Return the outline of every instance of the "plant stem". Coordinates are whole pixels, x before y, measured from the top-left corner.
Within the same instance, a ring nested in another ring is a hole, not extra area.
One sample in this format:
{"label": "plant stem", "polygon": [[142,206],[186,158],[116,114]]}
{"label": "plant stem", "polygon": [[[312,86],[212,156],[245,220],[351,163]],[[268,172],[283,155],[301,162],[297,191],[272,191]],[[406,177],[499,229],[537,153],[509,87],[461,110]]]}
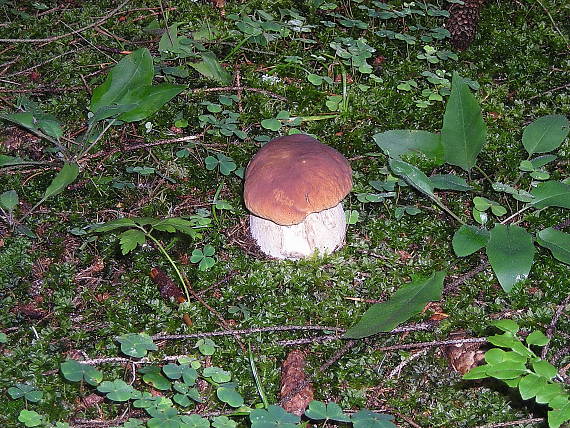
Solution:
{"label": "plant stem", "polygon": [[27,212],[18,220],[18,223],[20,223],[32,213],[38,206],[42,204],[45,200],[43,197],[38,203],[37,203]]}
{"label": "plant stem", "polygon": [[79,154],[76,158],[78,160],[81,158],[91,150],[98,142],[110,127],[115,123],[117,119],[113,118],[104,128],[101,132],[89,146]]}
{"label": "plant stem", "polygon": [[489,176],[477,165],[475,165],[475,167],[484,177],[492,186],[493,182]]}
{"label": "plant stem", "polygon": [[460,218],[450,209],[446,206],[441,201],[438,197],[434,195],[431,198],[438,206],[453,218],[458,222],[463,225],[467,225],[465,224],[467,223]]}
{"label": "plant stem", "polygon": [[153,241],[160,251],[167,259],[174,269],[180,281],[183,286],[187,301],[190,302],[190,294],[186,283],[182,274],[178,268],[176,264],[165,249],[160,242],[142,227],[139,227],[145,234],[149,239]]}
{"label": "plant stem", "polygon": [[503,224],[503,225],[508,223],[514,218],[518,216],[533,206],[529,205],[527,205],[504,220],[500,222]]}
{"label": "plant stem", "polygon": [[269,404],[268,400],[259,376],[255,363],[250,343],[248,343],[249,359],[250,365],[252,372],[256,385],[256,387],[261,398],[265,408],[268,408]]}

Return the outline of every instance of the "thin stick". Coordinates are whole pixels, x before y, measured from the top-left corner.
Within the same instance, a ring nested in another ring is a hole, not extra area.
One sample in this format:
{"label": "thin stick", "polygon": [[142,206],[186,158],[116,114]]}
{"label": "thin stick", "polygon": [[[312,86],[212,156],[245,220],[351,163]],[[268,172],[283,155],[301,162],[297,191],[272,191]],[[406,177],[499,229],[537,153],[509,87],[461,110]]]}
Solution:
{"label": "thin stick", "polygon": [[[556,330],[556,326],[560,317],[566,306],[570,301],[570,294],[568,294],[561,304],[558,305],[550,324],[546,331],[546,336],[551,340]],[[542,350],[541,354],[541,358],[545,360],[550,346],[550,340]]]}
{"label": "thin stick", "polygon": [[0,43],[50,43],[82,32],[86,30],[97,26],[103,23],[118,13],[125,5],[132,0],[126,0],[116,8],[99,20],[93,23],[81,28],[65,34],[39,39],[0,39]]}
{"label": "thin stick", "polygon": [[519,420],[507,422],[498,423],[482,425],[475,427],[476,428],[496,428],[503,427],[520,425],[532,423],[544,422],[545,418],[529,418],[527,419]]}
{"label": "thin stick", "polygon": [[427,347],[433,347],[447,345],[455,344],[472,343],[483,343],[487,342],[486,338],[467,338],[469,339],[464,339],[448,340],[440,341],[424,342],[408,344],[395,345],[391,346],[380,347],[373,349],[376,351],[390,351],[408,349],[422,348]]}
{"label": "thin stick", "polygon": [[529,100],[532,100],[537,98],[543,95],[560,90],[561,89],[565,89],[569,87],[570,87],[570,83],[563,85],[551,89],[543,92],[534,96],[529,98]]}

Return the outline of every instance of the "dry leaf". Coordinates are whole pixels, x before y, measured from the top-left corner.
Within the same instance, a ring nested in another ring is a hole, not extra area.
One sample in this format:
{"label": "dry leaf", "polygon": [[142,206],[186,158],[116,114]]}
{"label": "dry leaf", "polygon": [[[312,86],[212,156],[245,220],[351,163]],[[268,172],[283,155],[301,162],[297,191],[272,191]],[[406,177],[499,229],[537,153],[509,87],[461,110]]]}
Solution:
{"label": "dry leaf", "polygon": [[280,394],[282,407],[287,411],[296,415],[301,416],[305,411],[309,403],[313,400],[314,392],[312,385],[308,383],[304,385],[307,379],[304,369],[305,365],[305,354],[299,350],[293,350],[288,355],[282,366],[281,381],[281,387]]}
{"label": "dry leaf", "polygon": [[[468,372],[473,368],[481,364],[484,360],[484,351],[480,349],[482,343],[459,343],[441,347],[442,351],[448,360],[453,369],[462,375]],[[466,339],[471,337],[464,331],[458,331],[450,334],[449,340]]]}

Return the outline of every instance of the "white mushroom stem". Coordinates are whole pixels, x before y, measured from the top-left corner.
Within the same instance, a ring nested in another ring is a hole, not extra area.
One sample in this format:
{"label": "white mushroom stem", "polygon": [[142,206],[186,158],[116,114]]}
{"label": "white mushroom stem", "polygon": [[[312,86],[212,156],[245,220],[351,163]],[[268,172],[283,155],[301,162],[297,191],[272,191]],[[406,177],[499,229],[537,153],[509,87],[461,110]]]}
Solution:
{"label": "white mushroom stem", "polygon": [[257,244],[264,253],[279,259],[297,259],[312,256],[317,250],[319,254],[330,253],[344,244],[346,229],[346,220],[344,211],[341,203],[333,207],[316,213],[309,214],[301,223],[289,226],[283,226],[266,219],[250,215],[250,231]]}

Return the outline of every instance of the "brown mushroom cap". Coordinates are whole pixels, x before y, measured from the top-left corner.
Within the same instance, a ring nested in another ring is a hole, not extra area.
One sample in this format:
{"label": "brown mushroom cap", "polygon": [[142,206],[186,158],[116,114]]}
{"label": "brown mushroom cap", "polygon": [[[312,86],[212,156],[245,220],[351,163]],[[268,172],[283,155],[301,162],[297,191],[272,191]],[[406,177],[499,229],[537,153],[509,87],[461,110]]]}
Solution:
{"label": "brown mushroom cap", "polygon": [[346,158],[336,150],[307,135],[295,134],[277,138],[266,144],[250,161],[245,174],[244,197],[247,208],[255,215],[272,221],[281,225],[291,225],[301,223],[308,214],[331,208],[337,205],[352,189],[352,171]]}

